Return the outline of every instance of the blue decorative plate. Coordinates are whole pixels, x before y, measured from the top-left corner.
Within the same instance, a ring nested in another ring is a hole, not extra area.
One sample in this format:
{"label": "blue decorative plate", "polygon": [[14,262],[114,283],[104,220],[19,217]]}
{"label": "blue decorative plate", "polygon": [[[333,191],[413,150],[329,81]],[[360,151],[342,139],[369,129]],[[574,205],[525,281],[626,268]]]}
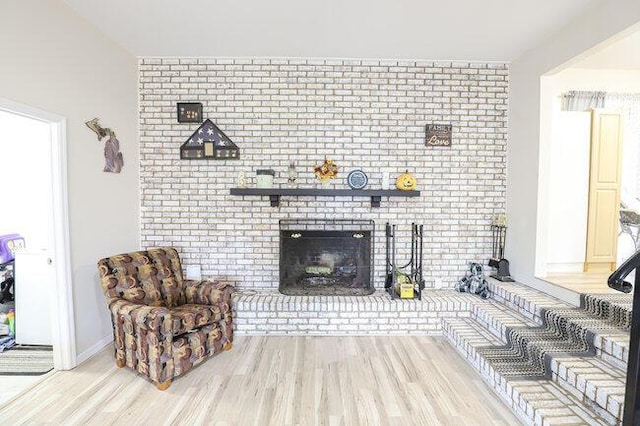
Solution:
{"label": "blue decorative plate", "polygon": [[347,182],[351,189],[362,189],[366,186],[368,182],[368,177],[361,169],[357,169],[350,172],[347,177]]}

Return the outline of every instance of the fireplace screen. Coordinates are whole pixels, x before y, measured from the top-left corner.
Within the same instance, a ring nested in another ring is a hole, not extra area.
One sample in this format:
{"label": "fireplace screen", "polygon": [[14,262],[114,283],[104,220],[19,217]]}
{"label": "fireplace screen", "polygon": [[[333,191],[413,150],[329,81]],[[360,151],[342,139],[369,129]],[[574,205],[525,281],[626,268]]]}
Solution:
{"label": "fireplace screen", "polygon": [[375,292],[372,282],[373,262],[374,221],[334,220],[281,220],[280,225],[280,292],[289,295],[367,295]]}

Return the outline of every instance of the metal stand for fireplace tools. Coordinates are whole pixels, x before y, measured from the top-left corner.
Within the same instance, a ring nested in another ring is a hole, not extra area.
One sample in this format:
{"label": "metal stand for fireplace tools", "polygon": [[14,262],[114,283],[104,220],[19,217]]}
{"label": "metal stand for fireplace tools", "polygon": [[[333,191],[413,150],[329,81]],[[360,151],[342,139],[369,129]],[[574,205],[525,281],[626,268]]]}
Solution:
{"label": "metal stand for fireplace tools", "polygon": [[[405,298],[417,298],[421,301],[421,293],[425,286],[423,278],[423,225],[419,225],[412,223],[411,248],[411,257],[408,263],[402,266],[397,266],[396,261],[395,248],[396,226],[386,223],[386,274],[385,289],[390,295],[393,300],[398,297]],[[409,288],[408,292],[409,296],[402,292],[403,286],[405,289]],[[402,272],[408,270],[408,273]]]}
{"label": "metal stand for fireplace tools", "polygon": [[503,282],[515,282],[510,276],[508,260],[503,258],[506,236],[506,230],[507,228],[505,216],[496,216],[491,226],[492,232],[492,249],[493,257],[489,260],[488,265],[491,267],[496,268],[496,273],[489,276]]}

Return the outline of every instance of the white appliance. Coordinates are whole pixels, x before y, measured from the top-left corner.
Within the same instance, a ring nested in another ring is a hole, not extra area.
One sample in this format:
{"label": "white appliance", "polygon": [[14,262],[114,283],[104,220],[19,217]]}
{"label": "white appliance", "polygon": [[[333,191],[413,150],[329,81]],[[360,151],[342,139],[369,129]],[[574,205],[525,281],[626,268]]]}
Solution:
{"label": "white appliance", "polygon": [[52,345],[51,304],[51,296],[50,292],[53,285],[53,268],[50,262],[50,257],[46,251],[31,252],[23,250],[16,253],[15,262],[15,305],[16,317],[15,321],[16,343],[28,345]]}

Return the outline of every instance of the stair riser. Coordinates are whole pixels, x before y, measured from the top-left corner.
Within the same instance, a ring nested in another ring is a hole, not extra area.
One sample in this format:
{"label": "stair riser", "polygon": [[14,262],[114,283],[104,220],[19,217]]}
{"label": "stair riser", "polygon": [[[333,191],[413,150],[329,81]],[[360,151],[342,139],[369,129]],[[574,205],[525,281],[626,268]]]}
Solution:
{"label": "stair riser", "polygon": [[624,337],[618,341],[606,336],[596,336],[594,340],[594,345],[596,348],[598,356],[604,360],[611,363],[619,368],[626,370],[628,355],[628,347],[621,342],[628,343],[628,338]]}
{"label": "stair riser", "polygon": [[504,380],[504,386],[501,386],[502,381],[489,371],[488,365],[477,352],[474,347],[467,342],[448,327],[447,324],[443,324],[443,331],[444,335],[461,356],[481,375],[483,380],[490,386],[509,407],[516,416],[527,425],[531,425],[535,424],[532,417],[533,410],[531,407],[528,414],[526,403],[520,407],[520,402],[518,398],[513,399],[513,390]]}
{"label": "stair riser", "polygon": [[[612,423],[621,420],[622,413],[621,409],[624,399],[624,384],[619,381],[612,380],[608,380],[609,376],[606,372],[602,372],[602,378],[598,381],[597,376],[590,374],[588,378],[579,372],[580,368],[572,367],[570,362],[564,361],[561,358],[552,360],[551,364],[552,376],[552,380],[565,390],[570,393],[600,415]],[[582,370],[586,370],[583,366]]]}

